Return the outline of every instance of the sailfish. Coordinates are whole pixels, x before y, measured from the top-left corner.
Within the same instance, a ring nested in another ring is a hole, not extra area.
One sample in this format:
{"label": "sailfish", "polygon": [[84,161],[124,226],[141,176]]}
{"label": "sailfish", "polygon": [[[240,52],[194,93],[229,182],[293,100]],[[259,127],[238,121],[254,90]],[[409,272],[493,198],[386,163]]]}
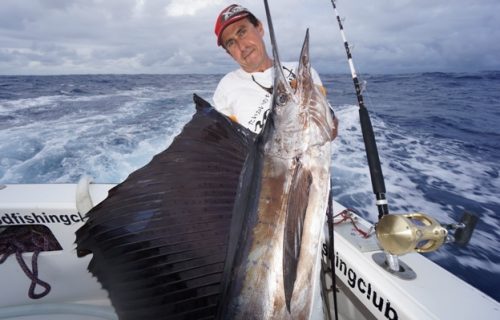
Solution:
{"label": "sailfish", "polygon": [[283,75],[268,7],[265,1],[273,48],[274,68],[273,98],[269,116],[262,132],[258,136],[221,114],[200,97],[194,94],[196,113],[168,148],[109,191],[108,197],[87,213],[88,220],[77,232],[77,255],[94,254],[88,268],[109,293],[110,299],[120,319],[307,319],[311,317],[315,278],[319,277],[321,237],[327,207],[330,184],[331,141],[334,124],[328,101],[312,80],[309,56],[309,32],[305,37],[296,74],[296,86],[291,86]]}

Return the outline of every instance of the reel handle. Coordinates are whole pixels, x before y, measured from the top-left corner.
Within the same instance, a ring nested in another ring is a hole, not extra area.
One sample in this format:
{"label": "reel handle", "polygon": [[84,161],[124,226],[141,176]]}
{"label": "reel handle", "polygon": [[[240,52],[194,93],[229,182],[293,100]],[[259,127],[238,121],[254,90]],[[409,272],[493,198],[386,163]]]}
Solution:
{"label": "reel handle", "polygon": [[447,228],[450,229],[456,230],[453,236],[451,236],[454,241],[452,242],[458,245],[463,247],[468,244],[472,236],[474,230],[479,219],[476,215],[466,211],[462,217],[460,223],[457,225],[452,225]]}

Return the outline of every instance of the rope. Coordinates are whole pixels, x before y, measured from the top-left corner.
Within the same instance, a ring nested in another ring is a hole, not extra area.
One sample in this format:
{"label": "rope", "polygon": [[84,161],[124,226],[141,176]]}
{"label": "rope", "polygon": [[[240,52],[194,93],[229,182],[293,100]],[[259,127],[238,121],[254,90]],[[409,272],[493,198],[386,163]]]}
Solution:
{"label": "rope", "polygon": [[[62,249],[50,232],[45,226],[36,225],[21,226],[11,227],[0,233],[0,264],[6,261],[10,255],[15,254],[16,259],[26,276],[31,280],[28,295],[31,299],[39,299],[47,295],[51,291],[51,286],[46,282],[41,280],[38,276],[38,257],[40,252],[58,250]],[[31,259],[31,271],[21,255],[27,252],[33,252]],[[44,289],[40,294],[35,292],[37,285]]]}
{"label": "rope", "polygon": [[351,222],[354,228],[363,238],[367,238],[371,236],[371,232],[367,232],[358,227],[356,221],[352,216],[351,212],[356,212],[352,209],[346,209],[336,215],[332,218],[336,218],[340,216],[342,218],[340,221],[334,222],[334,226],[335,225],[348,221]]}

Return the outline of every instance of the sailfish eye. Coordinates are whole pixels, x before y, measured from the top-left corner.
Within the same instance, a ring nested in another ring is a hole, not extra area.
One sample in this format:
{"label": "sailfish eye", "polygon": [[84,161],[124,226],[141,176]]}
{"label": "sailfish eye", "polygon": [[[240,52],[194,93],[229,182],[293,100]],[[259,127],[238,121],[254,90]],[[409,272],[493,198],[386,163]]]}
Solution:
{"label": "sailfish eye", "polygon": [[281,93],[283,94],[279,94],[277,98],[277,102],[279,105],[283,105],[287,103],[289,99],[289,95],[285,93]]}

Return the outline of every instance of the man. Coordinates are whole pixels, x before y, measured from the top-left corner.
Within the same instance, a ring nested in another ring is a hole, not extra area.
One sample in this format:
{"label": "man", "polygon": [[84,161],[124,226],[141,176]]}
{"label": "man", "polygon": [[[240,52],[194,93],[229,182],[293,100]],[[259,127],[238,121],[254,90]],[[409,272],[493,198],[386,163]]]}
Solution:
{"label": "man", "polygon": [[[273,71],[273,61],[267,53],[264,41],[264,29],[262,24],[252,13],[242,6],[233,4],[223,10],[218,16],[215,27],[215,33],[217,37],[217,44],[223,47],[230,56],[240,65],[240,69],[230,72],[221,79],[214,94],[213,99],[216,108],[222,113],[254,132],[259,133],[262,129],[269,113],[272,101]],[[293,84],[298,63],[282,63],[284,74],[288,81]],[[312,75],[315,84],[323,88],[322,83],[316,71],[312,69]],[[335,118],[335,127],[333,137],[337,136],[337,119]]]}
{"label": "man", "polygon": [[[222,113],[258,134],[263,128],[272,104],[273,75],[274,71],[273,61],[267,53],[263,39],[264,35],[264,29],[262,23],[251,13],[246,9],[238,5],[231,5],[223,10],[218,16],[215,27],[218,45],[223,47],[230,56],[239,64],[240,68],[225,75],[219,83],[213,97],[215,107]],[[309,286],[302,294],[308,297],[312,297],[313,302],[309,311],[309,305],[303,312],[310,312],[312,319],[323,319],[322,302],[319,286]],[[293,87],[298,63],[286,63],[282,63],[284,75]],[[280,177],[267,177],[273,187],[287,189],[280,182],[288,181],[279,174],[275,174]],[[273,312],[279,313],[284,310],[284,302],[277,298],[273,302],[274,308]],[[313,279],[307,280],[305,274],[312,276],[320,271],[309,269],[302,274],[302,285],[305,281],[314,283]],[[311,72],[314,83],[319,86],[323,86],[316,71],[312,69]],[[268,223],[273,226],[274,221],[270,217],[274,209],[269,209],[269,216],[265,216],[262,226]],[[278,171],[286,169],[288,159],[280,163]],[[261,276],[272,282],[277,280],[272,276]],[[314,178],[310,175],[312,181],[320,181],[315,170]],[[254,230],[265,230],[270,233],[271,226]],[[311,185],[311,189],[319,190],[319,185]],[[270,256],[255,253],[260,257],[265,259]],[[308,266],[320,266],[319,261]],[[336,127],[333,131],[332,140],[336,135]],[[318,219],[315,225],[321,225],[322,221]],[[269,246],[276,245],[271,239]],[[262,300],[272,297],[262,296]],[[282,214],[275,211],[277,217]],[[269,163],[277,164],[272,159]],[[310,231],[312,224],[307,225]],[[260,252],[271,252],[264,249]],[[334,121],[335,127],[338,122]],[[267,212],[267,208],[262,210]],[[261,270],[259,266],[256,270]],[[271,197],[267,199],[275,199]],[[280,271],[276,271],[278,275]]]}

